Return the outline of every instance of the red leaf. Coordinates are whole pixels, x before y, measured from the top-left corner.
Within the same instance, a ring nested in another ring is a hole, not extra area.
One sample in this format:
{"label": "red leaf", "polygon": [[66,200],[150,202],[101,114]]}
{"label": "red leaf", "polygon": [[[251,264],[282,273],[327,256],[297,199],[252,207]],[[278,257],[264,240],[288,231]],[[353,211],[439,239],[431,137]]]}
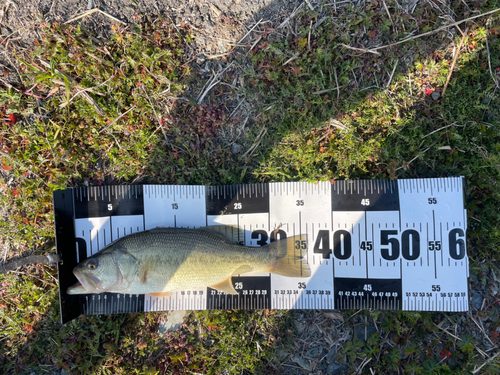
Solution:
{"label": "red leaf", "polygon": [[20,196],[17,190],[17,188],[13,188],[12,191],[13,195],[18,197]]}
{"label": "red leaf", "polygon": [[13,168],[5,164],[2,164],[2,169],[7,170],[12,170]]}
{"label": "red leaf", "polygon": [[446,360],[451,357],[451,352],[445,349],[442,349],[439,354],[441,359],[444,360]]}

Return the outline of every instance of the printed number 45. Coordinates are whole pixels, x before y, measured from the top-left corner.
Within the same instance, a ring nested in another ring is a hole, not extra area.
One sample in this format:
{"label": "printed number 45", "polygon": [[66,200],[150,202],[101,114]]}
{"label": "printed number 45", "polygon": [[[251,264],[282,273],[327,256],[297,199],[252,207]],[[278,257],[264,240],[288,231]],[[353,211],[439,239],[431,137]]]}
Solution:
{"label": "printed number 45", "polygon": [[362,199],[361,201],[361,205],[365,206],[369,206],[370,204],[370,199]]}

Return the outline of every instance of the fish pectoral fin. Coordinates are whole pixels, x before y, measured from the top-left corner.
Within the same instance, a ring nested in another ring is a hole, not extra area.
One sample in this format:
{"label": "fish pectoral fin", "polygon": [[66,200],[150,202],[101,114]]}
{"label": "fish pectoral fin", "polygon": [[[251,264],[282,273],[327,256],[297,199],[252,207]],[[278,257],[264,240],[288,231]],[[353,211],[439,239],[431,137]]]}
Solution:
{"label": "fish pectoral fin", "polygon": [[148,259],[145,265],[140,266],[139,273],[139,278],[142,283],[146,283],[147,281],[147,276],[149,269],[152,264],[152,263],[151,259]]}
{"label": "fish pectoral fin", "polygon": [[155,297],[168,297],[174,294],[171,292],[161,292],[159,293],[147,293],[148,296]]}
{"label": "fish pectoral fin", "polygon": [[220,283],[210,286],[211,288],[222,291],[228,294],[230,294],[237,295],[238,293],[234,288],[232,284],[231,277],[227,279]]}

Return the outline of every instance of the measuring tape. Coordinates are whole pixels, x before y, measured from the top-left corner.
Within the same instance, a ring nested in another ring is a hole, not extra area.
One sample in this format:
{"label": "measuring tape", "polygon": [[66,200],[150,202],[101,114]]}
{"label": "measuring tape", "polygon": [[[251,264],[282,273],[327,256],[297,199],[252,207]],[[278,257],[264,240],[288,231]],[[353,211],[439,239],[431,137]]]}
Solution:
{"label": "measuring tape", "polygon": [[[62,323],[83,314],[103,314],[170,310],[237,309],[373,309],[447,311],[468,311],[468,258],[466,252],[466,212],[464,208],[464,179],[460,177],[453,178],[343,181],[313,183],[297,182],[226,186],[131,185],[75,188],[53,192],[57,250],[65,262],[58,267]],[[272,240],[300,234],[307,234],[306,256],[312,272],[309,278],[294,278],[259,272],[239,275],[231,279],[238,295],[228,295],[212,288],[200,288],[178,292],[167,298],[109,293],[84,295],[66,295],[66,289],[77,281],[71,271],[76,265],[117,239],[126,235],[158,227],[199,227],[222,224],[241,227],[245,234],[242,243],[247,246],[261,246]]]}

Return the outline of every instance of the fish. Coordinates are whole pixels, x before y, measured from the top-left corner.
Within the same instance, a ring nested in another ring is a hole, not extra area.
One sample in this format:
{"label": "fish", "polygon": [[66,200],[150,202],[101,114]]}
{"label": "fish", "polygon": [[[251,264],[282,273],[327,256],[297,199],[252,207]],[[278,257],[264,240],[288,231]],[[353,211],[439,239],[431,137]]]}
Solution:
{"label": "fish", "polygon": [[238,240],[243,238],[243,232],[239,228],[223,225],[217,225],[195,229],[183,228],[157,228],[125,236],[113,242],[100,251],[81,262],[74,268],[73,273],[78,282],[67,289],[67,294],[98,294],[103,292],[126,294],[144,294],[157,297],[170,295],[175,292],[201,287],[209,287],[230,294],[238,294],[230,280],[233,276],[256,271],[266,272],[289,277],[307,278],[312,274],[304,254],[306,252],[307,236],[302,234],[274,241],[259,248],[244,246]]}

